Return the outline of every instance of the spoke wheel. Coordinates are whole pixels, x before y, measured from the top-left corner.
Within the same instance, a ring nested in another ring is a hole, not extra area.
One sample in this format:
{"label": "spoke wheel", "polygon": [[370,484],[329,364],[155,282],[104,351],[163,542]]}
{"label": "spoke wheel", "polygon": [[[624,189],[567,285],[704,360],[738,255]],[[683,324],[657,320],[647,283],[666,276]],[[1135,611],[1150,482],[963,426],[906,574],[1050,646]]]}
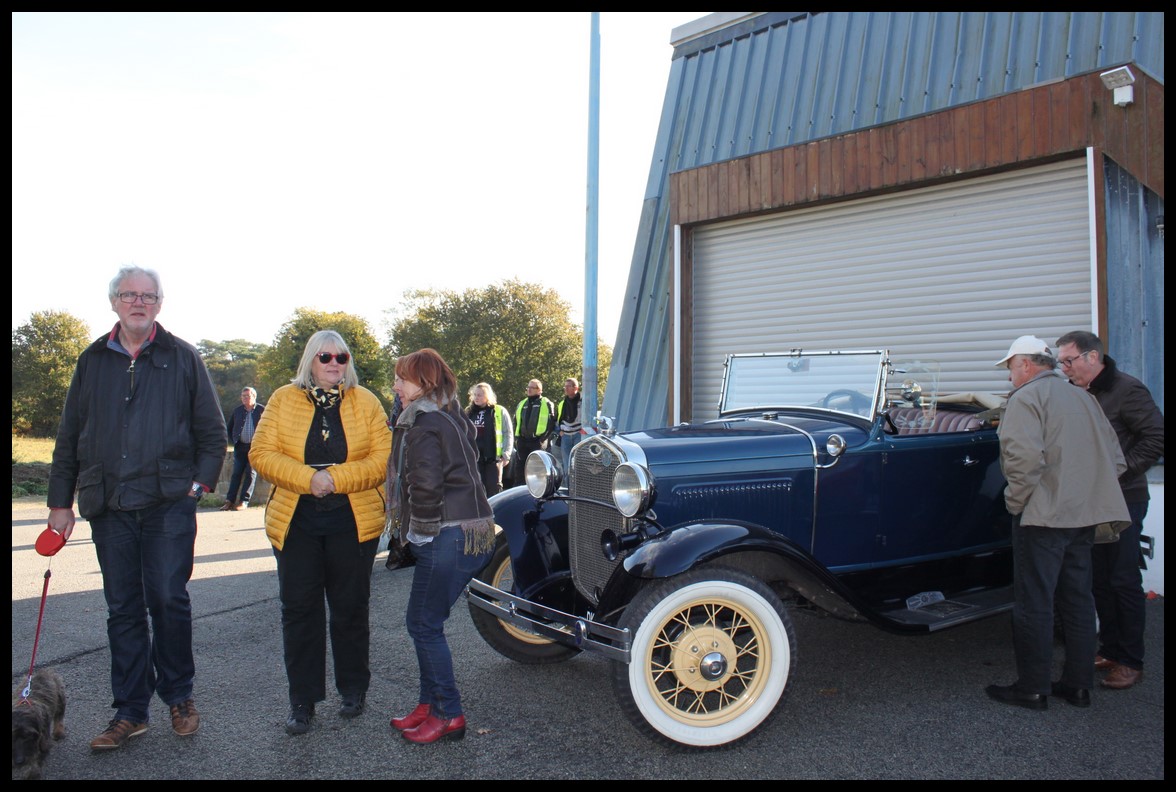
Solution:
{"label": "spoke wheel", "polygon": [[[578,654],[579,650],[557,643],[512,624],[501,620],[471,604],[469,610],[476,629],[485,641],[498,652],[508,658],[524,664],[546,664],[564,661]],[[513,572],[510,553],[504,537],[500,535],[496,550],[489,564],[477,578],[503,591],[511,591],[514,585]]]}
{"label": "spoke wheel", "polygon": [[665,741],[700,747],[714,747],[744,738],[768,720],[784,693],[792,671],[796,644],[793,626],[778,597],[753,576],[735,569],[700,569],[653,585],[635,599],[622,618],[622,626],[628,626],[633,634],[630,665],[615,665],[614,684],[626,714],[643,731]]}

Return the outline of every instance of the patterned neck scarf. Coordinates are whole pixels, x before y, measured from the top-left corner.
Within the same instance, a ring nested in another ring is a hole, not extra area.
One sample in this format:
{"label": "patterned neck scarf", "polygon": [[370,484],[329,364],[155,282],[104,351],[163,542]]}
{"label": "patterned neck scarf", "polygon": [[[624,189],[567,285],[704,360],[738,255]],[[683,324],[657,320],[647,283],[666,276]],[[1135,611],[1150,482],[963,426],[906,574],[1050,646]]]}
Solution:
{"label": "patterned neck scarf", "polygon": [[[308,398],[322,410],[327,411],[336,408],[343,396],[339,388],[325,389],[315,386],[307,391]],[[324,444],[330,439],[330,428],[324,415],[321,424],[322,437]]]}

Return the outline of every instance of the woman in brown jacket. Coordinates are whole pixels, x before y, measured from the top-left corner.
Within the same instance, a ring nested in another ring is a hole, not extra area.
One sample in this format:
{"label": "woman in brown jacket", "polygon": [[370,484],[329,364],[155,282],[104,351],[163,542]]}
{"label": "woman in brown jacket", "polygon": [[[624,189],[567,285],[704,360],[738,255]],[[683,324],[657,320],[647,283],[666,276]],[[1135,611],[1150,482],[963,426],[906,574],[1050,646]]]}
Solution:
{"label": "woman in brown jacket", "polygon": [[475,429],[456,401],[457,384],[451,369],[434,349],[423,349],[398,359],[395,369],[395,389],[404,406],[394,428],[394,440],[389,475],[396,494],[392,494],[393,522],[402,538],[412,545],[416,561],[406,616],[407,629],[414,642],[420,673],[419,703],[411,713],[390,723],[411,743],[431,743],[441,739],[461,739],[467,727],[453,670],[452,656],[444,634],[444,624],[464,587],[490,561],[495,541],[493,517],[478,471]]}
{"label": "woman in brown jacket", "polygon": [[265,529],[276,556],[282,616],[284,654],[291,708],[285,731],[292,736],[308,732],[316,703],[325,700],[326,601],[330,609],[330,634],[336,686],[342,700],[339,716],[350,719],[362,713],[370,680],[369,651],[370,638],[369,611],[371,571],[385,520],[383,483],[391,441],[386,415],[376,395],[358,385],[353,361],[342,337],[335,331],[323,329],[310,337],[293,381],[274,392],[254,436],[249,458],[253,468],[275,487],[266,506]]}

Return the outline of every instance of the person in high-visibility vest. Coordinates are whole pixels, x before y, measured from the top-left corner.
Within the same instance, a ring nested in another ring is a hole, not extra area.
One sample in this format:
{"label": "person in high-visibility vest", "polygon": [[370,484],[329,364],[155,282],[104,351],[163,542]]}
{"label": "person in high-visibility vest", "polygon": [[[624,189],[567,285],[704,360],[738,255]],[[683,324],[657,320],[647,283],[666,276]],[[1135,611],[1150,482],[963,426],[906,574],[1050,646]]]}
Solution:
{"label": "person in high-visibility vest", "polygon": [[570,469],[570,460],[572,449],[581,439],[582,424],[580,413],[582,395],[579,388],[579,382],[575,377],[570,377],[565,380],[564,388],[565,396],[557,403],[555,413],[559,435],[556,441],[561,453],[565,477]]}
{"label": "person in high-visibility vest", "polygon": [[497,403],[495,392],[488,383],[480,382],[471,387],[468,393],[470,400],[465,411],[475,428],[478,453],[478,471],[488,497],[503,490],[503,470],[513,451],[514,443],[513,425],[508,411]]}
{"label": "person in high-visibility vest", "polygon": [[510,478],[512,487],[524,483],[524,469],[527,456],[534,450],[548,450],[551,438],[557,428],[554,412],[554,404],[547,398],[542,395],[542,383],[537,379],[531,379],[527,386],[527,397],[518,403],[515,412],[515,436],[518,462],[511,464]]}

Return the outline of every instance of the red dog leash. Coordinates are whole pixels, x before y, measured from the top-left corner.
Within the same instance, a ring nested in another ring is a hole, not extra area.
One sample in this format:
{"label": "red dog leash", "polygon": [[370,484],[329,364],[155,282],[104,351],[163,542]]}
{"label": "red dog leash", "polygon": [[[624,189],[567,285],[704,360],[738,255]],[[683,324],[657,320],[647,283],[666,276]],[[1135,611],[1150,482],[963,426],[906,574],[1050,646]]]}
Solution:
{"label": "red dog leash", "polygon": [[[31,690],[31,681],[35,667],[35,661],[43,619],[48,587],[51,576],[51,569],[47,568],[45,572],[37,625],[31,661],[26,685],[21,695],[21,702],[26,703]],[[35,547],[37,552],[42,556],[53,557],[65,544],[65,538],[48,526],[37,539]]]}

